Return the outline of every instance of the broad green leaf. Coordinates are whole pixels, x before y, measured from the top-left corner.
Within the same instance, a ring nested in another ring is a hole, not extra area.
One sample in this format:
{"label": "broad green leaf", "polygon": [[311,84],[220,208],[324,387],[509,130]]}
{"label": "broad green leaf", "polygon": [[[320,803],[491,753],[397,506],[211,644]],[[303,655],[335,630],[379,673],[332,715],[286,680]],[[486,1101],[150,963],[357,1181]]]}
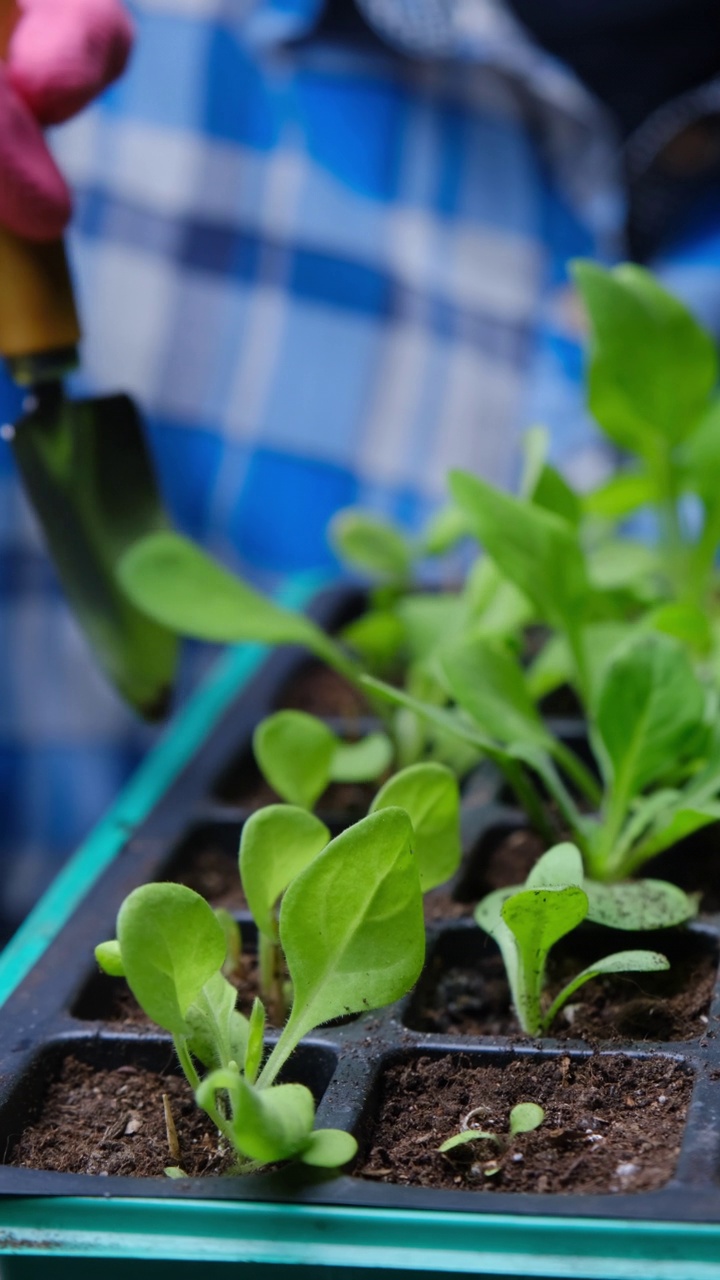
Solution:
{"label": "broad green leaf", "polygon": [[295,644],[303,646],[325,658],[334,646],[317,626],[302,615],[277,605],[224,568],[190,541],[173,532],[159,532],[139,540],[122,558],[119,569],[120,580],[132,600],[148,615],[178,633],[220,643],[253,641],[271,644]]}
{"label": "broad green leaf", "polygon": [[364,573],[385,578],[406,580],[412,575],[413,547],[411,541],[398,529],[388,521],[370,512],[357,508],[348,508],[336,513],[330,522],[328,532],[331,545],[338,556],[348,565]]}
{"label": "broad green leaf", "polygon": [[704,655],[710,652],[713,642],[712,628],[706,612],[697,605],[683,602],[671,602],[661,606],[647,614],[644,620],[646,626],[675,638],[699,655]]}
{"label": "broad green leaf", "polygon": [[[588,557],[588,569],[593,586],[600,590],[606,591],[637,587],[643,593],[650,594],[650,586],[654,587],[661,567],[657,551],[648,545],[625,538],[613,538],[604,540]],[[657,598],[657,589],[653,593]]]}
{"label": "broad green leaf", "polygon": [[521,1133],[533,1131],[541,1125],[545,1117],[545,1110],[537,1104],[532,1102],[526,1102],[515,1105],[512,1109],[510,1115],[509,1131],[511,1136]]}
{"label": "broad green leaf", "polygon": [[186,1016],[189,1006],[197,1000],[206,982],[221,969],[225,958],[226,942],[223,930],[207,902],[192,890],[179,884],[165,883],[144,885],[132,891],[123,903],[118,914],[117,935],[128,984],[145,1013],[156,1023],[174,1035],[184,1035],[187,1029]]}
{"label": "broad green leaf", "polygon": [[573,272],[589,313],[593,334],[589,380],[589,402],[592,413],[610,438],[622,446],[646,456],[652,453],[659,436],[669,445],[678,443],[693,431],[718,377],[715,344],[680,301],[668,294],[646,270],[629,264],[608,271],[591,262],[575,262]]}
{"label": "broad green leaf", "polygon": [[196,1093],[198,1104],[205,1109],[216,1106],[216,1093],[226,1089],[231,1099],[232,1113],[230,1124],[236,1149],[248,1158],[264,1164],[291,1158],[300,1154],[308,1144],[314,1121],[315,1109],[312,1094],[305,1086],[298,1084],[286,1084],[264,1089],[250,1085],[237,1073],[230,1071],[219,1071],[213,1073],[204,1080]]}
{"label": "broad green leaf", "polygon": [[240,876],[249,907],[259,930],[270,938],[276,937],[275,909],[278,900],[292,880],[311,863],[329,842],[330,834],[326,826],[316,817],[302,808],[286,805],[269,805],[252,814],[243,827],[239,855]]}
{"label": "broad green leaf", "polygon": [[563,888],[570,885],[583,887],[584,877],[582,856],[577,846],[569,842],[564,842],[554,846],[543,854],[531,869],[525,882],[525,889]]}
{"label": "broad green leaf", "polygon": [[460,832],[460,803],[457,779],[448,768],[436,763],[419,763],[397,773],[384,784],[372,802],[371,813],[392,806],[403,808],[411,820],[414,834],[413,847],[419,871],[421,887],[424,892],[446,881],[457,871],[461,855]]}
{"label": "broad green leaf", "polygon": [[465,607],[461,597],[445,593],[413,593],[406,596],[397,603],[397,613],[403,624],[405,630],[407,651],[411,660],[424,658],[446,641],[448,636],[456,633],[463,624]]}
{"label": "broad green leaf", "polygon": [[374,732],[355,742],[337,741],[331,764],[331,779],[337,782],[360,782],[373,781],[388,770],[393,760],[394,749],[391,741],[387,735],[381,732]]}
{"label": "broad green leaf", "polygon": [[471,521],[474,534],[503,572],[535,606],[540,617],[565,630],[576,631],[589,600],[590,586],[576,531],[569,522],[554,514],[497,490],[478,477],[457,471],[450,474],[450,484],[454,499]]}
{"label": "broad green leaf", "polygon": [[271,1080],[301,1037],[317,1026],[339,1016],[383,1006],[405,994],[420,975],[426,944],[418,867],[412,853],[412,826],[406,812],[392,807],[372,814],[338,836],[294,879],[284,895],[280,913],[280,937],[294,991],[294,1000],[289,1022],[260,1079]]}
{"label": "broad green leaf", "polygon": [[585,879],[583,885],[589,901],[588,920],[612,928],[635,931],[672,927],[684,923],[696,914],[695,904],[680,888],[670,883],[651,879],[608,884]]}
{"label": "broad green leaf", "polygon": [[402,652],[405,644],[405,628],[400,618],[392,609],[373,609],[365,613],[345,627],[342,632],[343,643],[360,657],[369,668],[381,672],[389,668]]}
{"label": "broad green leaf", "polygon": [[654,476],[643,470],[621,470],[612,475],[606,482],[593,491],[585,495],[582,500],[584,509],[587,514],[613,520],[621,520],[643,507],[657,503],[661,497]]}
{"label": "broad green leaf", "polygon": [[310,1135],[307,1144],[300,1156],[301,1162],[310,1166],[325,1168],[337,1168],[350,1162],[356,1156],[358,1148],[356,1140],[351,1134],[335,1129],[314,1130]]}
{"label": "broad green leaf", "polygon": [[211,1069],[227,1066],[231,1060],[242,1062],[245,1058],[248,1035],[248,1021],[236,1008],[238,990],[218,971],[207,981],[195,1000],[188,1008],[185,1017],[190,1052],[207,1068]]}
{"label": "broad green leaf", "polygon": [[610,765],[615,788],[628,802],[651,782],[662,777],[687,755],[688,747],[701,725],[705,703],[704,693],[685,650],[671,638],[657,632],[636,636],[618,652],[606,667],[597,702],[595,725]]}
{"label": "broad green leaf", "polygon": [[332,762],[337,743],[336,735],[320,719],[299,710],[281,710],[267,717],[257,726],[253,735],[253,752],[263,775],[280,797],[292,805],[311,810],[330,782]]}
{"label": "broad green leaf", "polygon": [[115,940],[110,940],[97,945],[94,952],[96,960],[100,967],[107,975],[115,977],[124,977],[125,973],[119,943]]}
{"label": "broad green leaf", "polygon": [[423,555],[438,556],[445,554],[457,544],[469,535],[466,517],[455,505],[450,504],[437,512],[429,521],[423,533],[421,551]]}
{"label": "broad green leaf", "polygon": [[666,957],[656,952],[638,950],[615,953],[596,962],[582,971],[562,990],[551,1006],[543,1020],[543,1030],[549,1029],[557,1013],[574,993],[584,984],[595,977],[622,972],[655,972],[668,970],[670,965]]}
{"label": "broad green leaf", "polygon": [[699,494],[713,505],[717,502],[720,485],[720,396],[715,396],[709,405],[707,411],[695,430],[684,442],[679,452],[678,464],[683,476],[684,486]]}
{"label": "broad green leaf", "polygon": [[552,466],[545,464],[542,469],[532,496],[532,503],[561,517],[574,526],[579,525],[582,514],[582,505],[580,499],[560,473]]}
{"label": "broad green leaf", "polygon": [[530,1034],[538,1034],[542,1024],[540,1001],[548,952],[557,941],[575,928],[587,916],[588,902],[585,892],[575,884],[564,887],[541,889],[524,889],[513,894],[502,906],[501,913],[504,922],[516,940],[518,953],[516,986],[512,988],[513,1002],[523,1030]]}
{"label": "broad green leaf", "polygon": [[520,665],[507,649],[497,644],[475,638],[445,651],[439,662],[455,700],[485,734],[505,745],[523,739],[547,749],[549,734],[529,695]]}

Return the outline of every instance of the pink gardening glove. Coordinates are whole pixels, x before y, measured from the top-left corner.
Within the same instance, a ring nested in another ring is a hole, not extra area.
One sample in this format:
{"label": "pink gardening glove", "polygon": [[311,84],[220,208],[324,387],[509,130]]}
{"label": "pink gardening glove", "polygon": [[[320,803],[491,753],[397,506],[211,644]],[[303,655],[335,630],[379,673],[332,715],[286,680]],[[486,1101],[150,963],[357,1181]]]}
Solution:
{"label": "pink gardening glove", "polygon": [[7,50],[6,61],[0,65],[0,222],[27,239],[50,240],[60,236],[71,214],[71,197],[65,182],[44,142],[41,126],[63,122],[87,104],[124,70],[133,38],[132,25],[119,0],[18,0],[18,16]]}

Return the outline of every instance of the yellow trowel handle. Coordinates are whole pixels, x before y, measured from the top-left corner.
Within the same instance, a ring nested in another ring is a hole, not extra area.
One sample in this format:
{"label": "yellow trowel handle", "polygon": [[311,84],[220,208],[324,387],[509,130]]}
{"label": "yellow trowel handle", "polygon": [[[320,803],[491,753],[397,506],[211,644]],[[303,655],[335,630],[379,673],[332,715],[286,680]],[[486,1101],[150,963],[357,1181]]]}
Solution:
{"label": "yellow trowel handle", "polygon": [[[81,334],[63,240],[44,242],[27,241],[0,225],[0,353],[8,362],[12,374],[18,382],[31,383],[36,381],[43,368],[49,377],[72,365],[72,354]],[[16,13],[15,0],[0,0],[0,58],[4,58]]]}

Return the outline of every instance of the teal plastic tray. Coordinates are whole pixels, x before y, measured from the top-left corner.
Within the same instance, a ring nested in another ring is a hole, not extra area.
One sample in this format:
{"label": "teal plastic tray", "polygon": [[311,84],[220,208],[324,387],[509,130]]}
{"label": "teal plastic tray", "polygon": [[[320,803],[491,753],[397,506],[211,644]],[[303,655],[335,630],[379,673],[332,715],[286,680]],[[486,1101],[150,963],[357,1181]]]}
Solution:
{"label": "teal plastic tray", "polygon": [[[213,1263],[249,1280],[281,1280],[295,1272],[301,1279],[320,1266],[327,1280],[352,1280],[372,1269],[379,1277],[445,1275],[593,1280],[715,1280],[720,1276],[720,1225],[500,1214],[482,1214],[221,1201],[181,1201],[151,1199],[17,1196],[0,1200],[0,1277],[5,1280],[82,1278],[102,1274],[103,1280],[163,1280],[167,1277],[197,1280]],[[0,958],[0,1001],[4,1002],[30,970],[128,838],[128,833],[151,811],[261,663],[265,651],[255,646],[230,651],[220,659],[207,683],[186,706],[113,807],[70,862]],[[302,580],[284,595],[285,603],[302,608],[319,583]]]}

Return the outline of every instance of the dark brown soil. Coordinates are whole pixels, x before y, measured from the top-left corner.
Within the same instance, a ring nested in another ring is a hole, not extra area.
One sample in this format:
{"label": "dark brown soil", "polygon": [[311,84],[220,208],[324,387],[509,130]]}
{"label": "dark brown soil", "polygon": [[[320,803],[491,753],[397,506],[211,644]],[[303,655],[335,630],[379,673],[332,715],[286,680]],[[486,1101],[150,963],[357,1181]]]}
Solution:
{"label": "dark brown soil", "polygon": [[427,924],[441,923],[452,920],[465,918],[471,915],[475,905],[475,901],[461,900],[455,897],[450,886],[446,885],[441,885],[425,894],[423,899],[424,917]]}
{"label": "dark brown soil", "polygon": [[237,853],[234,857],[221,845],[208,844],[204,847],[195,847],[189,850],[177,864],[171,868],[168,877],[175,882],[186,885],[205,898],[214,907],[222,907],[231,912],[247,911],[248,905],[240,882]]}
{"label": "dark brown soil", "polygon": [[304,711],[316,716],[334,716],[352,719],[368,715],[371,709],[367,701],[357,689],[339,674],[318,661],[310,660],[301,667],[280,692],[275,704],[275,709],[294,709]]}
{"label": "dark brown soil", "polygon": [[[436,1059],[421,1057],[388,1069],[382,1082],[379,1115],[362,1175],[386,1182],[488,1192],[593,1193],[636,1192],[659,1188],[672,1176],[678,1155],[691,1088],[691,1077],[684,1067],[668,1058],[636,1061],[628,1057],[596,1055],[579,1064],[566,1057],[552,1060],[516,1059],[505,1067],[474,1065],[467,1056],[454,1055]],[[507,1136],[510,1111],[518,1102],[534,1101],[545,1109],[545,1121],[536,1131],[516,1136],[502,1147],[484,1139],[442,1155],[437,1146],[463,1128],[463,1120],[474,1107],[486,1109],[473,1120],[476,1127]]]}
{"label": "dark brown soil", "polygon": [[[556,1019],[550,1034],[558,1038],[579,1038],[591,1042],[696,1040],[708,1031],[708,1013],[717,972],[717,958],[690,934],[687,940],[687,954],[671,958],[671,970],[655,974],[641,973],[595,979],[579,989]],[[434,958],[429,983],[408,1020],[413,1029],[453,1035],[484,1036],[514,1036],[522,1033],[510,1005],[510,995],[501,958],[493,949],[472,966],[446,966],[440,954]],[[590,962],[591,957],[562,953],[561,948],[548,966],[548,1004],[564,985]],[[613,946],[604,951],[595,949],[597,956],[621,948]]]}
{"label": "dark brown soil", "polygon": [[524,883],[530,871],[546,849],[546,843],[532,830],[520,828],[506,835],[489,853],[480,868],[482,880],[478,893],[479,898],[496,889]]}
{"label": "dark brown soil", "polygon": [[[97,1070],[70,1056],[64,1061],[60,1075],[48,1089],[42,1114],[32,1126],[26,1128],[5,1163],[20,1167],[70,1173],[143,1177],[162,1176],[166,1166],[179,1164],[189,1176],[222,1173],[231,1162],[219,1149],[217,1132],[208,1117],[198,1109],[186,1080],[175,1075],[164,1075],[127,1065],[114,1070]],[[169,1149],[162,1095],[168,1094],[180,1149],[180,1162]]]}
{"label": "dark brown soil", "polygon": [[[147,1027],[153,1025],[138,1004],[124,979],[112,979],[105,977],[100,980],[104,985],[97,990],[93,1010],[83,1009],[81,1016],[87,1018],[89,1013],[99,1020],[111,1023]],[[257,957],[251,953],[243,955],[241,968],[228,976],[238,991],[238,1007],[246,1016],[250,1015],[254,999],[260,995]],[[275,1025],[268,1008],[268,1026]],[[105,996],[101,1005],[100,998],[101,992]]]}

